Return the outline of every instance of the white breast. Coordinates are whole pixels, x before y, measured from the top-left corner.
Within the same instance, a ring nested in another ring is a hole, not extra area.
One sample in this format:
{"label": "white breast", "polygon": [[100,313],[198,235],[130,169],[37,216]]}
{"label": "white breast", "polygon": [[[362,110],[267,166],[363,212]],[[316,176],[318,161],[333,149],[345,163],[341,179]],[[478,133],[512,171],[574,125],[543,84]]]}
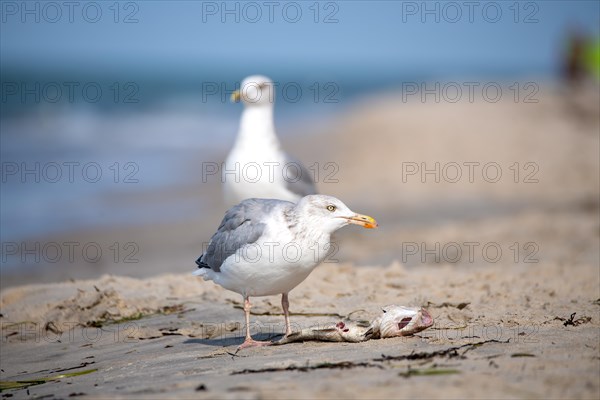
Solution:
{"label": "white breast", "polygon": [[[299,196],[287,189],[287,182],[285,181],[286,165],[281,153],[268,148],[256,149],[248,149],[235,147],[229,155],[222,168],[222,180],[224,187],[224,194],[228,205],[234,205],[248,198],[269,198],[285,200],[295,202],[299,200]],[[293,177],[294,171],[288,171]]]}
{"label": "white breast", "polygon": [[213,280],[227,289],[249,296],[263,296],[287,293],[302,282],[326,256],[329,237],[325,237],[299,242],[293,240],[291,232],[287,231],[283,233],[273,234],[267,231],[261,240],[243,247],[239,251],[224,262],[219,273],[213,274]]}

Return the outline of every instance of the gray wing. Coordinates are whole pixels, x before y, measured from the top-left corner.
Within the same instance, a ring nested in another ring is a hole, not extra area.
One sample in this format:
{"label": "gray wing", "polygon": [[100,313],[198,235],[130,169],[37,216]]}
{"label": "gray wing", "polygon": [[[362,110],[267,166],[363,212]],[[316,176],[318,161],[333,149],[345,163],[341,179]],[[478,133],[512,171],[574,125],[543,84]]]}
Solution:
{"label": "gray wing", "polygon": [[[298,160],[288,154],[285,154],[286,162],[286,169],[290,175],[289,178],[285,178],[286,186],[287,189],[301,197],[308,195],[317,194],[317,192],[313,178],[313,174]],[[294,165],[288,167],[289,164]],[[296,175],[297,172],[300,176]]]}
{"label": "gray wing", "polygon": [[200,268],[210,268],[218,273],[224,261],[245,245],[256,242],[262,235],[266,226],[264,222],[266,216],[279,206],[285,206],[294,207],[293,203],[276,200],[258,199],[247,199],[227,211],[216,233],[213,235],[206,251],[196,262]]}

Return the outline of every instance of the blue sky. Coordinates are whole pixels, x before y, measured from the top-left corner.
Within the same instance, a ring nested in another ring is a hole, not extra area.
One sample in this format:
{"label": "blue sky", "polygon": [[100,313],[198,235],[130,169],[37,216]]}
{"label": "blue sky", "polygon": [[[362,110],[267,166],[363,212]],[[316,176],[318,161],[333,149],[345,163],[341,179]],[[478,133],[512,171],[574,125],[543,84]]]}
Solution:
{"label": "blue sky", "polygon": [[[19,2],[2,2],[2,19],[0,41],[1,66],[5,69],[105,71],[135,70],[140,73],[185,74],[201,71],[210,74],[236,74],[240,71],[287,71],[291,74],[388,74],[421,72],[436,74],[468,74],[477,71],[516,71],[545,73],[555,68],[567,31],[575,29],[598,36],[600,21],[600,1],[472,2],[472,8],[465,6],[466,1],[448,2],[364,1],[317,2],[155,1],[119,2],[118,15],[113,2],[78,2],[72,13],[59,1],[60,17],[55,6],[44,6],[43,2]],[[136,23],[123,23],[127,16]],[[32,12],[23,14],[23,6]]]}

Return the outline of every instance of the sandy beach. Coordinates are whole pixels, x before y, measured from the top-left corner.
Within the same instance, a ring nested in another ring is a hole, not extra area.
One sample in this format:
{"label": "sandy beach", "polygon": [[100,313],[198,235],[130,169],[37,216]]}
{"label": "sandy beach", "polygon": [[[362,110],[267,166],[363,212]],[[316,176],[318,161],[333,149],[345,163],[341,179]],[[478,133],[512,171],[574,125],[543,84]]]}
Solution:
{"label": "sandy beach", "polygon": [[[164,193],[133,194],[113,201],[169,203],[170,199],[203,199],[206,206],[182,221],[72,232],[45,238],[32,238],[30,243],[96,242],[106,253],[99,262],[90,262],[77,251],[73,259],[33,269],[2,271],[0,302],[2,337],[0,369],[3,398],[251,398],[600,398],[600,101],[595,90],[574,97],[549,85],[540,89],[537,103],[514,102],[509,96],[496,103],[405,101],[398,92],[368,97],[322,124],[293,128],[299,131],[284,137],[284,146],[307,165],[316,167],[318,191],[339,197],[355,211],[374,216],[380,224],[379,230],[344,229],[335,234],[336,252],[290,295],[292,323],[298,328],[344,320],[370,320],[387,304],[427,307],[436,324],[415,336],[354,343],[309,342],[244,350],[232,356],[243,339],[243,315],[240,296],[190,275],[199,254],[225,212],[218,177],[202,178],[202,163],[223,161],[227,148],[207,159],[190,161],[189,168],[199,171],[197,181]],[[284,330],[279,297],[254,298],[252,333],[260,339],[276,337]],[[108,249],[116,242],[122,250],[116,258]],[[130,259],[124,245],[134,244]]]}

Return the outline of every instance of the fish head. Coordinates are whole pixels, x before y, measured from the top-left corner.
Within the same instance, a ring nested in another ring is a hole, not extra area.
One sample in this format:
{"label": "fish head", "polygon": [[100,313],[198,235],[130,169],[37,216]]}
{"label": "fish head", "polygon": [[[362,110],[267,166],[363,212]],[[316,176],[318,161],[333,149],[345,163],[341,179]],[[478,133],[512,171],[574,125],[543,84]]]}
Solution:
{"label": "fish head", "polygon": [[394,305],[383,307],[383,315],[379,318],[380,322],[380,334],[381,338],[404,336],[409,336],[424,330],[432,326],[434,322],[433,318],[425,308],[412,308]]}

